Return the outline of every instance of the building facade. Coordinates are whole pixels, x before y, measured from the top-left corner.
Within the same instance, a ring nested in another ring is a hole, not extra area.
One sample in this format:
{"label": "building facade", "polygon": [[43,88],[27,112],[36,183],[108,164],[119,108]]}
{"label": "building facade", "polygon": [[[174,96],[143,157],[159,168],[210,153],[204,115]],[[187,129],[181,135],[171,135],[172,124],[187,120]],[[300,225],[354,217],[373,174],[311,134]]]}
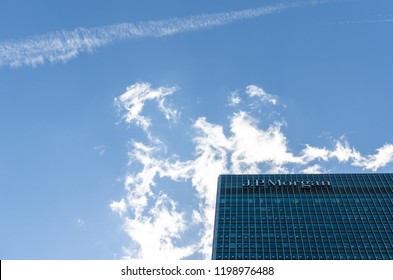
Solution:
{"label": "building facade", "polygon": [[215,219],[212,259],[221,260],[334,260],[393,259],[393,174],[282,174],[278,175],[219,175]]}

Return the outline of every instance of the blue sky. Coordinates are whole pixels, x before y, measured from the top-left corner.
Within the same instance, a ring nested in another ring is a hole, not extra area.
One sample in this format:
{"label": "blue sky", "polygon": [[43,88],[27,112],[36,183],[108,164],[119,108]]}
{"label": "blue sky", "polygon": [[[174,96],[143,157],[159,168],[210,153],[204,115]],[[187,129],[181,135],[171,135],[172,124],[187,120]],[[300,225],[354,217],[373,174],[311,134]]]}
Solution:
{"label": "blue sky", "polygon": [[216,181],[220,173],[252,173],[393,172],[392,96],[393,44],[393,2],[385,0],[319,1],[152,1],[42,1],[2,0],[0,4],[0,205],[0,259],[210,259]]}

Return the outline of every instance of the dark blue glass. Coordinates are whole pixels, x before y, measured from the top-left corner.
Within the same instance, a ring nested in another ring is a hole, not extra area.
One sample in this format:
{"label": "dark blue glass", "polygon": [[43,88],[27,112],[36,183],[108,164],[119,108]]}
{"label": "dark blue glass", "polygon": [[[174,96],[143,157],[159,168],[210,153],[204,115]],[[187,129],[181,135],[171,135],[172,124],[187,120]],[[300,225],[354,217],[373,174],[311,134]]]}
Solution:
{"label": "dark blue glass", "polygon": [[393,259],[393,174],[308,174],[264,175],[223,175],[219,176],[212,259],[243,259],[322,260]]}

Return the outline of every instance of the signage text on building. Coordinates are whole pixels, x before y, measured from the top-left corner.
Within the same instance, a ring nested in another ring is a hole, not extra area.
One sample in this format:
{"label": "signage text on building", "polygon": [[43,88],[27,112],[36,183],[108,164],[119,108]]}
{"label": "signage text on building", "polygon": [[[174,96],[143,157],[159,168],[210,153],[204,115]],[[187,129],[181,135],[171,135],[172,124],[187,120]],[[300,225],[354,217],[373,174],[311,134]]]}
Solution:
{"label": "signage text on building", "polygon": [[241,186],[251,188],[255,188],[262,187],[260,188],[269,187],[299,187],[305,189],[309,189],[313,187],[330,187],[332,186],[330,181],[325,180],[325,181],[306,180],[300,181],[290,181],[278,180],[272,181],[274,180],[255,179],[257,180],[246,180],[244,184]]}

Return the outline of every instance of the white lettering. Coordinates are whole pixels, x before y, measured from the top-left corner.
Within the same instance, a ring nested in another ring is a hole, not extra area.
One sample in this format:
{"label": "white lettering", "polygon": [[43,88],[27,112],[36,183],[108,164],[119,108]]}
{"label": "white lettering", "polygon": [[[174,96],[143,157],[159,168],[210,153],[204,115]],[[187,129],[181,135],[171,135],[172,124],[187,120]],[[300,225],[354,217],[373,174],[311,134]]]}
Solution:
{"label": "white lettering", "polygon": [[263,179],[257,179],[255,180],[246,180],[244,184],[243,182],[243,187],[293,187],[299,187],[303,189],[309,189],[312,187],[331,187],[332,185],[330,181],[282,181],[279,179],[275,181],[268,179],[267,181]]}

